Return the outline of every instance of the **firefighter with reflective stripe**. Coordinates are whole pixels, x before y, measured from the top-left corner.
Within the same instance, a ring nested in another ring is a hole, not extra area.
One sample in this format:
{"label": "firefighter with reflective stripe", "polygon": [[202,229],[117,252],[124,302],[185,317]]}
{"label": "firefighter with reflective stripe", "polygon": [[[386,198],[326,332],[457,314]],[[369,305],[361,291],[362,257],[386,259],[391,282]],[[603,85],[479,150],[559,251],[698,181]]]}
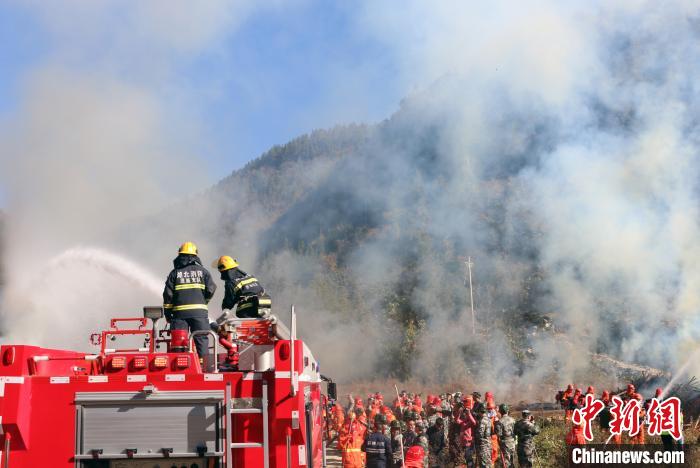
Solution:
{"label": "firefighter with reflective stripe", "polygon": [[342,455],[342,464],[343,468],[364,468],[364,454],[362,451],[362,445],[365,439],[366,429],[365,425],[360,422],[358,418],[358,412],[352,411],[348,413],[348,419],[341,429],[338,438],[338,446]]}
{"label": "firefighter with reflective stripe", "polygon": [[[195,244],[191,242],[185,242],[180,248],[177,256],[173,261],[174,268],[168,275],[163,293],[163,301],[166,317],[170,323],[171,330],[205,331],[209,330],[208,309],[207,304],[214,294],[216,287],[209,272],[203,267]],[[201,360],[207,352],[208,339],[205,334],[195,336],[197,352]]]}
{"label": "firefighter with reflective stripe", "polygon": [[239,268],[239,264],[236,260],[229,256],[221,256],[217,263],[217,268],[221,274],[221,278],[225,283],[225,295],[222,304],[222,309],[233,309],[237,304],[236,315],[240,318],[257,318],[268,314],[271,307],[271,299],[265,292],[258,280],[253,276],[246,273]]}
{"label": "firefighter with reflective stripe", "polygon": [[366,468],[390,468],[393,457],[392,441],[385,434],[386,417],[382,414],[377,414],[374,421],[374,430],[367,438],[362,446],[363,450],[366,454]]}

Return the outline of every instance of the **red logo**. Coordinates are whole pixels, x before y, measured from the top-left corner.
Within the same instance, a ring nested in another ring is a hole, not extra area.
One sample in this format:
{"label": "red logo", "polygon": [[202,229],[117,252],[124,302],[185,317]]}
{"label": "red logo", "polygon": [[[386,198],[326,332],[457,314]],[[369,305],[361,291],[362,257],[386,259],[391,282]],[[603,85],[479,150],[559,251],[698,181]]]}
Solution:
{"label": "red logo", "polygon": [[648,418],[649,424],[648,433],[651,435],[661,435],[662,432],[668,432],[676,440],[681,439],[681,409],[680,400],[676,397],[672,397],[661,402],[654,397],[651,401],[648,410]]}
{"label": "red logo", "polygon": [[[672,397],[662,401],[655,398],[651,399],[647,411],[648,435],[659,435],[663,432],[670,434],[676,441],[682,437],[681,428],[681,401],[676,397]],[[609,426],[611,434],[620,435],[624,432],[628,433],[630,437],[636,436],[642,428],[641,416],[643,407],[641,402],[636,399],[631,399],[625,402],[618,396],[613,396],[610,410],[612,417]],[[605,404],[600,400],[595,399],[592,395],[588,394],[585,398],[584,405],[580,408],[575,409],[572,415],[572,422],[577,425],[582,425],[584,434],[587,441],[593,441],[592,422],[604,408]]]}
{"label": "red logo", "polygon": [[641,410],[641,402],[635,399],[628,400],[626,404],[617,396],[612,396],[612,402],[613,404],[610,410],[613,417],[610,423],[610,432],[615,435],[619,435],[623,432],[628,432],[631,438],[637,435],[641,426],[639,417]]}
{"label": "red logo", "polygon": [[600,412],[604,409],[605,405],[602,401],[595,399],[593,395],[587,394],[585,398],[584,407],[575,409],[572,415],[572,423],[578,425],[583,425],[584,438],[588,441],[593,441],[592,426],[592,422]]}

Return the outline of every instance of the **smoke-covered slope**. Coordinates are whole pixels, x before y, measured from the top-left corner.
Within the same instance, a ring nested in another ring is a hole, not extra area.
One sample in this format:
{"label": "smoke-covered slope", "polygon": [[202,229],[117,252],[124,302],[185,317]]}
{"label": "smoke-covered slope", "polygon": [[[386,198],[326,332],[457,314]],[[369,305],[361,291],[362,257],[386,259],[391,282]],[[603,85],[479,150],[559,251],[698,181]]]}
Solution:
{"label": "smoke-covered slope", "polygon": [[[579,77],[554,98],[544,90],[519,90],[508,76],[487,86],[465,73],[447,75],[426,90],[407,99],[391,118],[345,139],[325,139],[324,154],[304,158],[287,147],[266,156],[221,182],[206,197],[223,210],[216,225],[219,250],[238,254],[264,281],[279,304],[302,304],[312,342],[331,356],[328,360],[362,374],[378,367],[400,377],[444,378],[474,373],[482,377],[519,376],[536,381],[555,371],[567,380],[590,365],[589,352],[606,353],[625,361],[663,368],[676,361],[692,331],[698,300],[697,242],[698,220],[696,102],[692,69],[700,62],[664,52],[670,43],[685,56],[700,58],[700,50],[695,46],[696,22],[669,14],[662,22],[644,22],[640,29],[599,24],[589,77]],[[477,324],[475,336],[472,331],[463,259],[473,257]],[[563,353],[549,333],[565,336],[581,353]],[[305,140],[314,148],[314,135]]]}

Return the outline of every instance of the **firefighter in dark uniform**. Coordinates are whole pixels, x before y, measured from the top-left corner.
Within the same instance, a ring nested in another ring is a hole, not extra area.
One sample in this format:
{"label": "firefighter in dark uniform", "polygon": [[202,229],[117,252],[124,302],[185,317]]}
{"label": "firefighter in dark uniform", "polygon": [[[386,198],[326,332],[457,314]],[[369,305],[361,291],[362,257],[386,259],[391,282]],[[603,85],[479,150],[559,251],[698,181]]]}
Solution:
{"label": "firefighter in dark uniform", "polygon": [[383,414],[377,414],[374,419],[374,431],[370,434],[362,445],[362,449],[366,454],[366,468],[390,468],[393,458],[392,440],[384,434],[386,418]]}
{"label": "firefighter in dark uniform", "polygon": [[[197,255],[197,246],[191,242],[185,242],[180,248],[177,256],[173,262],[174,268],[167,277],[163,294],[163,301],[166,318],[170,323],[171,330],[188,330],[192,332],[202,330],[209,330],[208,309],[207,304],[214,294],[216,286],[208,270],[203,267],[201,261]],[[198,335],[195,337],[196,349],[201,361],[203,357],[207,353],[208,339],[207,335]]]}
{"label": "firefighter in dark uniform", "polygon": [[222,310],[231,309],[237,305],[236,312],[237,317],[242,318],[256,318],[265,316],[269,314],[271,307],[271,300],[257,279],[241,270],[237,261],[229,256],[221,256],[217,263],[217,267],[221,274],[221,278],[225,283],[225,295],[222,304]]}

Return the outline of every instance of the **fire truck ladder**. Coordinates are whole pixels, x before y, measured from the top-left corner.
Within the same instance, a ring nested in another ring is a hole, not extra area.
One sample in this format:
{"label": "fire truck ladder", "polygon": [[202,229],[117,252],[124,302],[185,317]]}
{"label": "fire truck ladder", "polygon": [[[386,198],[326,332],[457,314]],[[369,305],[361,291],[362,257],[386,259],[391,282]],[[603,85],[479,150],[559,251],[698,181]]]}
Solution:
{"label": "fire truck ladder", "polygon": [[[269,428],[268,399],[268,389],[267,382],[263,379],[262,384],[261,408],[233,408],[231,382],[227,382],[225,392],[226,423],[225,428],[225,447],[226,453],[225,464],[225,468],[233,468],[233,464],[232,453],[233,449],[258,448],[263,448],[263,468],[269,468]],[[260,414],[262,417],[263,439],[262,443],[256,442],[233,442],[233,417],[238,414]]]}

